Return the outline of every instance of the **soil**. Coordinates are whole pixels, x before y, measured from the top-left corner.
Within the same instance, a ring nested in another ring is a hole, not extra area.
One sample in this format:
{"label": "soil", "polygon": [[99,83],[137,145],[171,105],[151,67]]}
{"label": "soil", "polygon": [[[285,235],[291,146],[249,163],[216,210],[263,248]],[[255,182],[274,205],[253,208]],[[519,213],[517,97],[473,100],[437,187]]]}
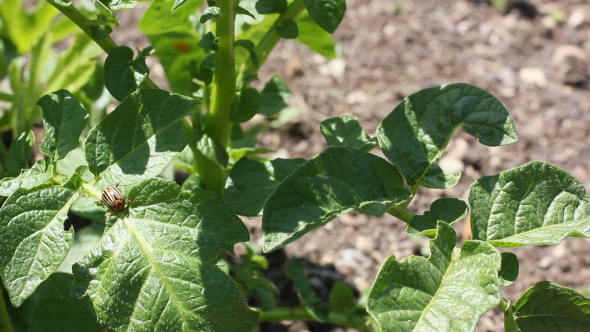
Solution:
{"label": "soil", "polygon": [[[301,110],[300,116],[288,125],[259,137],[263,147],[275,150],[274,157],[311,157],[328,147],[319,130],[319,123],[324,119],[346,114],[356,115],[367,132],[372,136],[377,125],[406,96],[426,87],[456,82],[470,83],[488,91],[501,100],[514,118],[520,141],[510,146],[486,147],[461,131],[453,138],[440,164],[445,170],[463,172],[462,180],[456,187],[446,190],[421,190],[410,208],[417,213],[424,211],[436,198],[457,197],[467,200],[468,186],[476,179],[535,160],[542,160],[568,170],[590,189],[590,175],[587,164],[590,154],[590,5],[588,0],[547,0],[511,1],[508,11],[502,12],[484,2],[461,0],[347,0],[346,16],[334,35],[343,50],[340,59],[327,60],[294,41],[282,41],[259,75],[263,83],[277,72],[285,78],[293,93],[291,104]],[[412,255],[427,254],[428,242],[421,238],[409,238],[405,232],[405,224],[391,216],[376,218],[354,213],[343,216],[284,248],[287,257],[306,259],[312,272],[323,267],[332,272],[317,285],[320,290],[340,278],[359,290],[369,288],[383,261],[392,254],[399,259]],[[548,280],[579,290],[587,289],[590,278],[590,241],[572,237],[557,246],[516,248],[509,250],[519,256],[520,273],[516,283],[502,289],[504,296],[513,302],[527,289],[539,281]],[[264,326],[265,331],[354,331],[322,325],[288,322]],[[475,331],[503,331],[502,312],[495,310],[485,314]],[[252,231],[254,242],[261,246],[259,219],[244,220]],[[460,239],[469,237],[465,220],[455,226]]]}

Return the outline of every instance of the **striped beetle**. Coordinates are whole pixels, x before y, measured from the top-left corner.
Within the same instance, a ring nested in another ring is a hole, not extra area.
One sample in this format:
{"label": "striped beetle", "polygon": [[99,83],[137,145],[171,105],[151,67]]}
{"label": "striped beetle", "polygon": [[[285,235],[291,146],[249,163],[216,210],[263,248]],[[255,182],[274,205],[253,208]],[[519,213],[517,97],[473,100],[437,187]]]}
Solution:
{"label": "striped beetle", "polygon": [[131,203],[136,201],[130,200],[125,198],[120,188],[116,187],[108,187],[103,190],[102,196],[102,201],[95,202],[100,205],[104,205],[108,207],[112,215],[113,213],[124,211],[126,207],[126,203]]}

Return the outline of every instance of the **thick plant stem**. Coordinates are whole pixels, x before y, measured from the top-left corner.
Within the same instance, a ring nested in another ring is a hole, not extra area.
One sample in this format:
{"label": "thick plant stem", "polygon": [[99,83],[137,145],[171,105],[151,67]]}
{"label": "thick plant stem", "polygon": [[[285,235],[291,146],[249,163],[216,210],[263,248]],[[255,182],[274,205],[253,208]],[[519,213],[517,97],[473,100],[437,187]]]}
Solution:
{"label": "thick plant stem", "polygon": [[[197,148],[196,143],[193,139],[193,126],[198,125],[198,123],[194,120],[192,125],[185,119],[183,125],[189,139],[188,145],[192,152],[195,162],[196,173],[201,175],[202,188],[208,191],[214,191],[222,195],[225,183],[225,173],[220,167],[212,161],[206,158],[201,151]],[[218,175],[220,176],[211,176],[211,174]]]}
{"label": "thick plant stem", "polygon": [[[299,307],[294,308],[286,307],[281,308],[276,308],[269,311],[261,311],[259,319],[260,322],[294,320],[312,321],[316,321],[305,308]],[[347,315],[339,313],[330,312],[327,322],[341,326],[355,328],[361,331],[369,331],[369,316],[367,315],[366,319],[355,315]]]}
{"label": "thick plant stem", "polygon": [[[217,2],[219,7],[219,15],[216,22],[216,33],[218,40],[215,56],[214,75],[212,85],[209,111],[204,126],[204,131],[219,147],[227,148],[232,124],[229,119],[230,109],[236,93],[236,81],[234,51],[234,12],[235,0],[222,0]],[[222,194],[225,182],[225,170],[203,156],[194,148],[197,171],[202,175],[204,189]]]}
{"label": "thick plant stem", "polygon": [[235,70],[234,47],[234,0],[222,0],[217,2],[220,10],[216,23],[216,33],[218,40],[218,47],[215,53],[214,75],[211,92],[211,100],[209,112],[205,125],[205,133],[209,135],[217,144],[226,147],[228,143],[231,125],[229,118],[229,114],[232,102],[235,96],[236,77]]}

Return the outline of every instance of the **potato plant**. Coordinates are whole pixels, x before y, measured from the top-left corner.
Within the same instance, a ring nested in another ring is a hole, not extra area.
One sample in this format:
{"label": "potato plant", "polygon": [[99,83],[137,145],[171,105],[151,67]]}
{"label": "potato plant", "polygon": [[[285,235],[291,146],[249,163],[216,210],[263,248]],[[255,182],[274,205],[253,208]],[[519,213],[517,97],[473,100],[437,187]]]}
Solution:
{"label": "potato plant", "polygon": [[[421,187],[443,189],[456,186],[462,174],[444,172],[437,163],[456,130],[461,129],[485,145],[498,146],[517,143],[516,129],[508,112],[495,96],[470,84],[456,83],[423,89],[403,99],[369,136],[357,119],[347,115],[322,121],[320,129],[330,147],[311,159],[265,159],[252,136],[239,126],[257,114],[275,118],[288,103],[289,91],[284,81],[276,75],[259,90],[250,86],[257,78],[256,73],[281,38],[295,39],[327,57],[336,56],[332,34],[344,16],[345,0],[209,0],[155,0],[138,24],[153,46],[135,53],[130,47],[116,45],[109,36],[112,26],[119,24],[112,10],[134,7],[135,1],[98,2],[94,18],[67,2],[48,0],[108,54],[104,64],[105,87],[120,104],[97,124],[89,124],[90,111],[72,92],[62,88],[41,97],[36,103],[42,113],[45,133],[39,148],[44,156],[28,167],[35,134],[31,133],[13,141],[2,164],[11,168],[0,177],[0,273],[3,289],[0,305],[0,331],[104,331],[256,331],[260,322],[291,320],[327,322],[366,331],[473,331],[482,314],[498,306],[504,313],[506,331],[585,331],[590,323],[590,299],[570,289],[546,281],[535,284],[513,304],[502,297],[502,289],[518,277],[518,259],[514,254],[497,249],[533,245],[556,245],[568,237],[590,237],[590,208],[583,184],[563,169],[537,160],[476,181],[470,186],[468,203],[456,198],[437,199],[426,213],[418,216],[407,208]],[[263,276],[269,262],[249,243],[240,265],[228,266],[226,254],[251,237],[239,216],[261,216],[265,252],[277,250],[350,211],[376,216],[390,214],[407,224],[407,233],[430,238],[430,257],[387,257],[367,295],[357,300],[346,283],[336,283],[326,303],[314,293],[302,263],[288,260],[283,269],[298,293],[300,307],[277,307],[277,287]],[[145,57],[156,55],[162,64],[172,91],[161,90],[150,79]],[[471,239],[459,244],[452,225],[470,215]],[[181,186],[165,176],[170,164],[191,174]],[[73,215],[93,220],[90,226],[77,231],[63,224]],[[384,158],[370,152],[380,148]]]}

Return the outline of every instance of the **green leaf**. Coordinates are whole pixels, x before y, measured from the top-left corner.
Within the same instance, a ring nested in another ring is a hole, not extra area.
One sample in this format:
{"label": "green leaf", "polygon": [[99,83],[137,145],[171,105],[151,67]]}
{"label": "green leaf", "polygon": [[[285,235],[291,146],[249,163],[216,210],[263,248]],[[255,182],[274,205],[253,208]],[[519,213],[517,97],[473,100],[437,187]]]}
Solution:
{"label": "green leaf", "polygon": [[312,287],[310,282],[305,273],[305,265],[301,262],[293,260],[289,260],[284,263],[284,268],[286,276],[293,281],[294,287],[297,293],[300,303],[313,318],[318,321],[324,322],[328,319],[329,313],[327,305],[318,298]]}
{"label": "green leaf", "polygon": [[0,234],[5,234],[0,245],[0,273],[13,304],[18,307],[32,294],[39,284],[55,271],[66,256],[72,244],[74,236],[73,228],[65,232],[63,224],[66,218],[69,207],[77,197],[71,189],[46,184],[30,189],[19,188],[5,201],[0,211]]}
{"label": "green leaf", "polygon": [[[90,327],[96,324],[96,317],[90,301],[88,298],[84,298],[78,299],[71,296],[70,288],[73,281],[73,275],[57,272],[50,275],[46,280],[42,282],[32,295],[25,301],[21,307],[16,310],[21,317],[25,317],[29,323],[33,316],[41,313],[38,309],[39,304],[45,300],[55,300],[66,301],[82,310],[78,313],[93,316],[92,324],[87,325]],[[57,316],[52,319],[60,319],[61,316]]]}
{"label": "green leaf", "polygon": [[179,7],[184,4],[187,0],[175,0],[174,3],[173,8],[172,6],[172,11],[176,10]]}
{"label": "green leaf", "polygon": [[[77,34],[74,39],[73,42],[66,52],[60,54],[56,61],[54,70],[47,79],[44,91],[49,92],[53,92],[60,89],[67,88],[69,92],[75,94],[89,82],[93,82],[96,80],[102,80],[102,73],[96,73],[97,65],[96,57],[102,54],[102,49],[90,38],[84,34]],[[102,93],[104,83],[100,84],[100,93]]]}
{"label": "green leaf", "polygon": [[310,48],[312,50],[329,59],[333,59],[338,57],[338,53],[337,45],[331,34],[327,32],[314,22],[307,12],[303,12],[296,20],[299,32],[298,36],[296,40]]}
{"label": "green leaf", "polygon": [[[31,50],[31,57],[28,79],[29,77],[28,86],[23,87],[30,93],[31,89],[41,91],[44,86],[43,73],[48,63],[54,55],[54,51],[51,46],[52,42],[51,33],[47,33],[42,35],[33,46]],[[37,98],[31,102],[35,102]]]}
{"label": "green leaf", "polygon": [[151,178],[132,188],[129,193],[129,199],[135,200],[134,207],[153,205],[175,199],[180,195],[181,191],[179,186],[174,182],[159,178]]}
{"label": "green leaf", "polygon": [[106,4],[110,8],[114,10],[127,9],[131,9],[135,7],[137,3],[137,1],[133,0],[102,0],[102,2]]}
{"label": "green leaf", "polygon": [[254,51],[255,49],[255,45],[252,41],[248,40],[241,39],[239,40],[235,40],[234,43],[234,48],[238,47],[242,47],[247,50],[250,51]]}
{"label": "green leaf", "polygon": [[487,241],[497,247],[513,247],[529,245],[554,245],[560,243],[567,236],[590,237],[590,206],[584,198],[585,189],[581,183],[569,173],[555,166],[542,162],[534,161],[512,169],[504,171],[497,175],[483,177],[471,185],[469,195],[469,204],[472,210],[471,220],[472,238]]}
{"label": "green leaf", "polygon": [[41,107],[43,112],[43,120],[45,131],[45,136],[41,142],[40,149],[42,153],[56,161],[64,158],[67,154],[78,146],[79,138],[82,132],[88,123],[89,113],[77,99],[68,90],[60,90],[43,96],[36,104]]}
{"label": "green leaf", "polygon": [[200,176],[197,174],[191,174],[182,184],[181,189],[186,191],[190,191],[197,187],[201,187],[202,186],[202,182]]}
{"label": "green leaf", "polygon": [[235,6],[234,9],[235,13],[239,15],[245,15],[250,17],[255,20],[256,18],[257,17],[253,15],[255,14],[250,13],[246,8],[238,6]]}
{"label": "green leaf", "polygon": [[96,317],[90,313],[84,308],[69,301],[58,299],[44,299],[39,304],[32,318],[28,332],[44,332],[48,331],[48,327],[51,327],[52,331],[73,332],[83,331],[94,332],[99,332],[104,330],[96,321]]}
{"label": "green leaf", "polygon": [[198,42],[198,46],[204,49],[209,51],[213,51],[217,50],[218,46],[217,43],[217,39],[215,35],[210,31],[203,35],[202,39]]}
{"label": "green leaf", "polygon": [[323,226],[333,219],[345,213],[352,211],[378,216],[382,215],[391,207],[406,200],[411,194],[408,188],[403,186],[403,179],[395,167],[383,159],[369,153],[344,147],[331,147],[299,167],[281,183],[277,187],[266,202],[263,212],[262,228],[264,235],[264,250],[268,252],[279,248],[295,240],[314,229]]}
{"label": "green leaf", "polygon": [[501,261],[499,252],[488,243],[479,241],[465,241],[461,249],[455,247],[457,237],[452,227],[444,222],[439,222],[436,238],[430,243],[431,255],[429,259],[411,256],[399,262],[393,256],[389,257],[381,268],[369,294],[367,310],[375,319],[383,331],[452,331],[456,332],[473,331],[479,318],[487,311],[498,305],[500,301],[500,284],[498,277]]}
{"label": "green leaf", "polygon": [[230,182],[225,191],[224,198],[235,212],[240,215],[249,216],[256,216],[260,215],[267,199],[277,186],[286,177],[295,171],[306,160],[302,159],[276,159],[263,163],[246,158],[242,158],[233,167],[229,175]]}
{"label": "green leaf", "polygon": [[30,51],[32,47],[41,36],[51,29],[52,24],[55,17],[59,12],[50,4],[46,2],[38,2],[31,8],[23,9],[25,5],[22,0],[3,0],[0,4],[0,19],[4,24],[4,28],[11,42],[15,44],[18,54],[24,54]]}
{"label": "green leaf", "polygon": [[219,7],[210,7],[206,9],[205,9],[202,14],[200,18],[200,23],[205,24],[208,20],[217,18],[219,15],[219,11],[220,11]]}
{"label": "green leaf", "polygon": [[425,212],[424,215],[417,215],[412,218],[408,224],[406,231],[408,234],[415,235],[419,235],[436,236],[437,221],[444,221],[452,225],[461,220],[466,216],[468,211],[467,204],[462,200],[455,198],[442,198],[435,201],[431,206],[430,211]]}
{"label": "green leaf", "polygon": [[277,113],[288,106],[291,95],[291,92],[286,83],[279,75],[274,75],[266,84],[261,92],[260,91],[261,103],[259,113],[265,115],[269,116]]}
{"label": "green leaf", "polygon": [[23,169],[18,177],[7,177],[0,179],[0,196],[10,196],[19,188],[30,189],[47,181],[53,176],[53,165],[46,166],[44,159],[38,159],[35,165],[30,169]]}
{"label": "green leaf", "polygon": [[337,281],[332,288],[329,295],[329,301],[328,301],[330,312],[335,312],[340,313],[347,314],[355,310],[356,306],[356,300],[354,294],[352,290],[345,282]]}
{"label": "green leaf", "polygon": [[204,157],[215,164],[221,169],[225,169],[227,165],[228,161],[228,155],[226,151],[222,146],[218,144],[208,135],[199,129],[194,129],[191,135],[192,142],[194,142],[197,149],[202,155]]}
{"label": "green leaf", "polygon": [[133,50],[126,46],[119,46],[108,55],[105,61],[104,69],[105,77],[105,83],[106,87],[113,97],[121,101],[134,91],[138,89],[142,82],[145,81],[149,74],[149,69],[145,62],[145,55],[139,54],[137,58],[133,61]]}
{"label": "green leaf", "polygon": [[200,80],[206,85],[211,85],[213,78],[215,58],[215,54],[210,54],[201,60],[199,70],[194,77]]}
{"label": "green leaf", "polygon": [[[104,101],[108,98],[101,98],[103,95],[105,85],[104,78],[104,69],[103,64],[96,62],[94,64],[93,79],[89,81],[82,87],[82,91],[89,99],[98,104],[96,108],[102,111],[106,107],[102,106],[111,101]],[[95,116],[91,119],[91,123],[95,123]]]}
{"label": "green leaf", "polygon": [[255,5],[256,11],[260,14],[269,14],[280,13],[286,10],[288,6],[287,0],[258,0]]}
{"label": "green leaf", "polygon": [[[176,199],[130,209],[128,217],[117,220],[105,233],[99,244],[74,267],[75,283],[74,292],[77,296],[88,295],[94,304],[100,321],[112,328],[121,331],[178,331],[183,330],[206,331],[250,331],[257,323],[257,313],[248,308],[240,287],[214,264],[228,251],[232,253],[235,243],[249,239],[248,231],[240,219],[235,216],[219,196],[196,188],[189,199]],[[144,194],[134,197],[138,200],[151,199]],[[170,188],[167,183],[162,188]]]}
{"label": "green leaf", "polygon": [[196,104],[195,100],[158,89],[147,89],[137,91],[128,96],[115,110],[105,117],[103,121],[91,130],[85,142],[86,159],[92,173],[101,177],[111,184],[127,185],[136,183],[144,179],[158,175],[176,154],[183,150],[189,140],[183,128],[183,117],[191,112]]}
{"label": "green leaf", "polygon": [[512,306],[509,305],[507,308],[503,309],[504,313],[504,326],[505,332],[521,332],[517,326],[515,320],[514,322],[514,318],[512,310]]}
{"label": "green leaf", "polygon": [[261,97],[259,93],[256,89],[252,88],[245,88],[235,97],[233,103],[237,103],[237,107],[232,107],[229,115],[230,121],[237,123],[242,123],[250,120],[253,116],[257,114],[260,109],[261,103]]}
{"label": "green leaf", "polygon": [[[236,20],[241,19],[242,23],[241,27],[236,21],[236,39],[239,40],[250,40],[256,44],[260,43],[266,34],[273,29],[276,22],[276,15],[260,16],[259,20],[255,21],[248,17],[242,15],[241,17],[236,17]],[[240,50],[236,50],[235,55],[235,60],[237,68],[238,68],[244,64],[252,58],[251,52],[244,52]],[[257,72],[247,72],[247,76],[255,76]],[[264,54],[258,54],[255,59],[259,59]]]}
{"label": "green leaf", "polygon": [[97,23],[101,23],[110,27],[111,26],[117,26],[121,25],[117,18],[114,14],[112,10],[100,0],[98,0],[93,2],[98,12],[97,19]]}
{"label": "green leaf", "polygon": [[[70,210],[74,214],[80,217],[104,224],[106,220],[105,209],[104,207],[96,204],[97,200],[96,197],[85,194],[81,194],[79,198],[75,201]],[[71,274],[71,263],[67,272]]]}
{"label": "green leaf", "polygon": [[[272,150],[261,148],[257,148],[257,140],[253,138],[236,138],[232,133],[231,141],[229,145],[229,152],[228,152],[230,159],[234,161],[234,163],[238,161],[244,157],[252,157],[256,159],[258,155],[270,153],[274,151]],[[240,124],[234,124],[235,129]]]}
{"label": "green leaf", "polygon": [[282,38],[289,39],[296,39],[299,33],[298,27],[296,22],[292,19],[288,18],[284,20],[278,25],[276,27],[278,33]]}
{"label": "green leaf", "polygon": [[545,332],[556,331],[581,332],[590,330],[590,299],[571,289],[546,281],[541,281],[525,292],[512,308],[514,320],[520,331],[532,331]]}
{"label": "green leaf", "polygon": [[[72,266],[86,255],[98,243],[104,232],[105,226],[104,224],[92,224],[76,232],[72,246],[66,257],[56,271],[66,273],[72,275]],[[67,289],[69,295],[69,286]]]}
{"label": "green leaf", "polygon": [[334,146],[347,146],[364,151],[370,151],[378,145],[376,138],[370,138],[365,132],[356,117],[348,115],[344,115],[342,116],[325,120],[320,125],[320,130],[327,142]]}
{"label": "green leaf", "polygon": [[190,18],[203,3],[203,0],[192,0],[185,3],[180,7],[172,11],[178,1],[170,0],[160,0],[153,2],[143,15],[139,23],[139,28],[148,38],[155,49],[155,53],[163,67],[167,78],[173,91],[182,94],[189,95],[195,91],[192,72],[201,65],[206,55],[204,50],[197,45],[201,37],[192,24]]}
{"label": "green leaf", "polygon": [[508,113],[499,100],[487,92],[469,84],[457,83],[422,90],[406,98],[381,122],[376,131],[376,135],[384,154],[396,165],[410,185],[422,185],[433,188],[448,188],[456,185],[460,178],[460,172],[452,173],[444,173],[437,163],[457,127],[462,127],[465,132],[479,139],[481,143],[490,146],[506,145],[516,142],[517,138],[513,122]]}
{"label": "green leaf", "polygon": [[519,262],[517,256],[514,254],[509,252],[501,253],[501,269],[499,273],[500,281],[502,287],[508,286],[514,282],[518,276],[519,272]]}
{"label": "green leaf", "polygon": [[4,163],[7,172],[17,172],[29,166],[28,162],[31,157],[31,150],[35,140],[35,136],[33,131],[28,131],[22,133],[17,139],[13,140],[7,153]]}
{"label": "green leaf", "polygon": [[235,5],[234,10],[236,14],[245,15],[250,17],[255,20],[256,20],[256,16],[255,16],[250,12],[246,9],[240,6],[236,6]]}
{"label": "green leaf", "polygon": [[346,0],[304,0],[305,7],[310,15],[316,23],[326,31],[330,33],[334,32],[342,20],[346,9]]}
{"label": "green leaf", "polygon": [[253,246],[249,243],[244,243],[248,254],[240,256],[242,263],[231,267],[232,272],[236,281],[244,288],[244,292],[258,299],[261,304],[260,306],[263,311],[268,311],[276,308],[276,296],[278,296],[280,292],[276,285],[275,285],[265,277],[262,270],[268,268],[268,262],[264,256],[261,256],[255,253]]}
{"label": "green leaf", "polygon": [[[71,176],[75,172],[77,168],[83,166],[87,166],[87,163],[85,159],[85,152],[82,146],[78,146],[73,150],[68,153],[66,157],[58,161],[56,167],[56,173],[62,175]],[[91,175],[87,178],[88,182],[92,181]]]}

